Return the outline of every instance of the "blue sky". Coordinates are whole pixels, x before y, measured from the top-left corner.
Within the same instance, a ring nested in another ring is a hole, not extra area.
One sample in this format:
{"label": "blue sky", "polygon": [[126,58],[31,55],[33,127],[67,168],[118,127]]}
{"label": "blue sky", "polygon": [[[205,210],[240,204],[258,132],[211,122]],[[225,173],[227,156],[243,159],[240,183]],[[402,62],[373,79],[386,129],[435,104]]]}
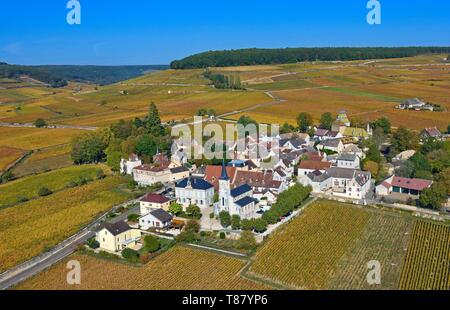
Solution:
{"label": "blue sky", "polygon": [[176,1],[166,0],[80,0],[82,16],[81,25],[68,25],[66,21],[66,0],[41,0],[33,1],[3,1],[0,5],[0,59],[9,63],[27,64],[167,64],[172,61],[201,51],[258,47],[369,46],[396,46],[429,45],[450,46],[450,0],[379,0],[382,6],[382,24],[373,26],[366,24],[367,0],[280,0],[276,1],[256,0],[233,0],[215,1],[193,0]]}

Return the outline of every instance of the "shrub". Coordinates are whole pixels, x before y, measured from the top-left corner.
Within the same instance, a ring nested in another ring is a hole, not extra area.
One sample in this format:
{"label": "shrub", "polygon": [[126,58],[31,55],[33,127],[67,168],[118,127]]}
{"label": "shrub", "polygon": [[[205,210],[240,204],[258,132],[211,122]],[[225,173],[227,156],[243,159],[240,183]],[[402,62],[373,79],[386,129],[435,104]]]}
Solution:
{"label": "shrub", "polygon": [[35,127],[40,128],[47,126],[47,124],[45,120],[41,118],[37,118],[39,119],[36,119],[34,123]]}
{"label": "shrub", "polygon": [[104,169],[97,169],[96,172],[96,179],[104,179],[106,176],[103,170]]}
{"label": "shrub", "polygon": [[215,215],[213,212],[209,214],[209,218],[212,219],[214,219]]}
{"label": "shrub", "polygon": [[129,214],[127,218],[129,222],[137,223],[139,221],[139,217],[141,217],[137,214]]}
{"label": "shrub", "polygon": [[188,221],[184,228],[185,232],[186,231],[197,233],[200,231],[200,225],[197,221],[193,220],[189,220],[191,221]]}
{"label": "shrub", "polygon": [[183,209],[181,204],[176,203],[172,203],[169,207],[169,212],[175,215],[180,215],[178,214],[182,213]]}
{"label": "shrub", "polygon": [[240,216],[235,214],[231,218],[231,225],[233,230],[237,230],[240,229],[241,225],[241,221]]}
{"label": "shrub", "polygon": [[196,205],[191,205],[186,208],[186,214],[191,217],[193,218],[197,218],[197,219],[201,218],[201,212],[200,208]]}
{"label": "shrub", "polygon": [[96,237],[93,237],[89,239],[86,243],[91,249],[96,249],[100,246],[99,242],[94,238]]}
{"label": "shrub", "polygon": [[69,188],[74,188],[78,186],[77,182],[74,181],[70,181],[67,185],[66,187]]}
{"label": "shrub", "polygon": [[25,196],[21,196],[23,195],[17,197],[17,203],[21,203],[29,201],[29,199]]}
{"label": "shrub", "polygon": [[251,250],[255,250],[257,246],[257,244],[254,236],[252,232],[248,231],[243,231],[238,241],[237,242],[237,247],[238,249]]}
{"label": "shrub", "polygon": [[267,223],[264,219],[260,218],[254,220],[254,230],[259,233],[260,233],[264,232],[267,228]]}
{"label": "shrub", "polygon": [[144,253],[139,256],[139,260],[141,264],[145,264],[149,262],[152,256],[148,253]]}
{"label": "shrub", "polygon": [[222,239],[225,239],[226,237],[226,236],[225,232],[220,232],[219,236],[221,240]]}
{"label": "shrub", "polygon": [[137,262],[139,258],[139,254],[138,252],[134,250],[129,248],[125,248],[122,252],[122,257],[125,259],[130,262]]}
{"label": "shrub", "polygon": [[38,191],[38,195],[42,197],[48,196],[52,194],[53,192],[49,189],[46,187],[41,187]]}
{"label": "shrub", "polygon": [[153,253],[159,250],[160,246],[160,242],[159,241],[155,236],[151,235],[147,235],[144,239],[145,249],[146,250],[151,253]]}
{"label": "shrub", "polygon": [[199,240],[198,234],[192,231],[183,231],[183,232],[176,236],[175,239],[178,242],[194,242],[198,240]]}
{"label": "shrub", "polygon": [[241,222],[241,226],[242,230],[250,231],[254,229],[254,221],[252,220],[247,219],[243,219]]}

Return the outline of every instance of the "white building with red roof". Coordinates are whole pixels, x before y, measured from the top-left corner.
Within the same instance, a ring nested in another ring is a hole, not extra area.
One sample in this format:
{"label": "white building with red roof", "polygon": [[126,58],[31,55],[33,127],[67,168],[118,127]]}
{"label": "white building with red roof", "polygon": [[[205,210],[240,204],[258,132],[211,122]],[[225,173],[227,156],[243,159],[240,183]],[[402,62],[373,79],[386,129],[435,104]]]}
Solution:
{"label": "white building with red roof", "polygon": [[424,189],[431,187],[433,181],[423,179],[411,178],[405,178],[396,176],[392,176],[385,180],[380,184],[376,188],[376,192],[377,196],[386,196],[392,193],[396,193],[403,194],[411,196],[419,196]]}
{"label": "white building with red roof", "polygon": [[149,213],[153,210],[158,209],[163,209],[167,211],[170,205],[170,199],[160,194],[151,193],[147,193],[140,201],[140,211],[141,215],[144,215]]}

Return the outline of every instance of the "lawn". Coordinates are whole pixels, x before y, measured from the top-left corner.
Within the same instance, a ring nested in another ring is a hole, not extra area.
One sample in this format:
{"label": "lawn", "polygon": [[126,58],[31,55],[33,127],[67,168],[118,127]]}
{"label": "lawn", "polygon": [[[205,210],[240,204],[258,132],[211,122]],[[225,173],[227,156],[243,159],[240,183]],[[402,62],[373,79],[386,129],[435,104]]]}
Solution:
{"label": "lawn", "polygon": [[262,285],[240,277],[239,273],[246,261],[201,250],[180,246],[176,246],[158,256],[143,267],[135,267],[111,261],[107,261],[84,255],[74,255],[68,259],[73,260],[78,260],[82,266],[81,286],[68,286],[66,280],[67,271],[66,266],[67,260],[60,263],[18,286],[17,289],[46,290],[66,290],[70,289],[91,290],[140,290],[144,289],[151,290],[248,290],[270,289]]}
{"label": "lawn", "polygon": [[114,206],[132,198],[120,191],[113,191],[125,180],[121,177],[109,177],[105,179],[96,181],[80,187],[63,190],[52,195],[31,201],[12,207],[0,210],[0,233],[2,241],[0,245],[0,273],[53,247],[63,240],[74,234],[91,221]]}

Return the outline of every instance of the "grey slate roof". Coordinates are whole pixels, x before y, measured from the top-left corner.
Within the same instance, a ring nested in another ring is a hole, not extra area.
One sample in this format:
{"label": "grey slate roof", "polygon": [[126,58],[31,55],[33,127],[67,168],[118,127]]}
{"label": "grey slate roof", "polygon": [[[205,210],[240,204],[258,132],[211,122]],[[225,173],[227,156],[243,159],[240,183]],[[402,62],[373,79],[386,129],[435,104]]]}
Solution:
{"label": "grey slate roof", "polygon": [[182,167],[178,167],[172,168],[170,170],[172,174],[177,173],[186,172],[190,170],[185,167],[181,166]]}
{"label": "grey slate roof", "polygon": [[191,177],[189,177],[182,180],[174,185],[178,188],[186,188],[189,182],[193,189],[204,190],[206,190],[213,187],[213,185],[207,181],[201,178]]}
{"label": "grey slate roof", "polygon": [[245,197],[235,202],[235,203],[241,207],[244,207],[252,203],[253,202],[257,203],[257,199],[252,198],[247,196],[248,197]]}
{"label": "grey slate roof", "polygon": [[113,236],[116,236],[131,229],[131,228],[128,224],[123,221],[118,221],[120,222],[112,223],[106,222],[101,224],[98,230],[99,231],[103,229],[107,229]]}
{"label": "grey slate roof", "polygon": [[151,210],[150,214],[162,222],[167,222],[172,220],[173,218],[173,216],[169,213],[162,209],[156,209],[152,211]]}
{"label": "grey slate roof", "polygon": [[357,155],[353,153],[344,153],[340,155],[337,158],[337,160],[348,161],[352,161],[352,162],[356,160]]}
{"label": "grey slate roof", "polygon": [[244,184],[242,185],[237,187],[231,190],[231,195],[232,197],[236,197],[241,195],[252,190],[252,189],[248,184]]}
{"label": "grey slate roof", "polygon": [[335,139],[328,139],[324,141],[323,140],[320,144],[324,146],[325,147],[338,147],[341,140],[342,139],[339,138]]}
{"label": "grey slate roof", "polygon": [[307,177],[313,181],[314,182],[319,182],[319,183],[324,181],[331,177],[330,176],[327,172],[321,173],[321,172],[317,170],[308,174]]}

